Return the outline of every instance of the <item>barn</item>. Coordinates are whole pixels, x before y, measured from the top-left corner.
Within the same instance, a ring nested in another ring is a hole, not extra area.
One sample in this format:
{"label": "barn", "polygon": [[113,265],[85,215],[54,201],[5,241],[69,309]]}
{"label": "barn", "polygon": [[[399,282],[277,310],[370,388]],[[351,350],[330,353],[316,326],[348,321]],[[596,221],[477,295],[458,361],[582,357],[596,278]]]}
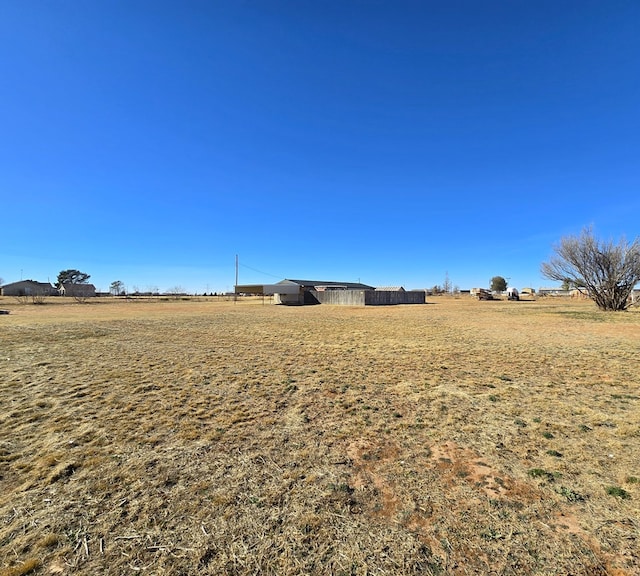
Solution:
{"label": "barn", "polygon": [[236,294],[273,295],[275,304],[298,305],[327,304],[357,306],[411,304],[424,304],[426,300],[426,291],[407,291],[401,287],[377,288],[361,283],[315,280],[284,279],[280,283],[265,285],[236,285],[235,290]]}

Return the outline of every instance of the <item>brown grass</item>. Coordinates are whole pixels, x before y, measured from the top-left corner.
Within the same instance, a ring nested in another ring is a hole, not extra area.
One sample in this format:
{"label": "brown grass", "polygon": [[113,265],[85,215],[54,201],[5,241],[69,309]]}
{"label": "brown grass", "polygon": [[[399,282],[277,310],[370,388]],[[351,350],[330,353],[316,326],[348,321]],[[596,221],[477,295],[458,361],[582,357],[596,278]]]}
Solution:
{"label": "brown grass", "polygon": [[0,574],[313,574],[526,574],[640,575],[640,311],[603,314],[587,301],[488,302],[441,298],[426,306],[371,308],[270,306],[257,301],[99,301],[82,305],[53,299],[43,306],[20,305],[6,298],[0,304],[12,314],[0,317]]}

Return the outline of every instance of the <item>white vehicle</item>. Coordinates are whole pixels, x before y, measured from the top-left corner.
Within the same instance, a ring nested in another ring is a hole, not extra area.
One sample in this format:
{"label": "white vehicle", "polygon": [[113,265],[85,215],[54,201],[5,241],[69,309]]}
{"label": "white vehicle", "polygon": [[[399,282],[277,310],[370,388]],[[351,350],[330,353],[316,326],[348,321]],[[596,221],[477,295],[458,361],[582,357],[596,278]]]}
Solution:
{"label": "white vehicle", "polygon": [[507,290],[507,299],[510,300],[519,300],[519,293],[517,289],[513,287],[509,287]]}

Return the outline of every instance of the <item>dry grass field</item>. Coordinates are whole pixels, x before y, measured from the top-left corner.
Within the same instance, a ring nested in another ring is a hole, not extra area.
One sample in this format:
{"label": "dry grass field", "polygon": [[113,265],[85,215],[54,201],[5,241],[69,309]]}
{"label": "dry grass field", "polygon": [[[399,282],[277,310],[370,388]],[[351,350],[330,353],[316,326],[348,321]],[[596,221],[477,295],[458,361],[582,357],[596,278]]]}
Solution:
{"label": "dry grass field", "polygon": [[22,305],[9,298],[0,302],[12,314],[0,316],[0,575],[26,574],[291,575],[512,574],[640,575],[640,310],[614,314],[600,313],[592,303],[550,299],[533,302],[490,302],[442,298],[429,305],[369,308],[272,306],[258,301],[95,301],[83,305],[54,298],[44,306]]}

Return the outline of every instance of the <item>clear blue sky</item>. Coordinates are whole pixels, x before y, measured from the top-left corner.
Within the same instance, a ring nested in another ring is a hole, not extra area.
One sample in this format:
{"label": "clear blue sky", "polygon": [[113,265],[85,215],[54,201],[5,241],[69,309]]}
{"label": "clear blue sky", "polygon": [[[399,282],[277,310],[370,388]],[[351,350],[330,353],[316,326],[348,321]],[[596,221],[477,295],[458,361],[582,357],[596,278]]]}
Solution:
{"label": "clear blue sky", "polygon": [[235,254],[240,256],[240,283],[274,282],[286,277],[350,281],[421,288],[443,283],[446,274],[458,287],[488,286],[491,276],[502,275],[517,287],[549,285],[538,270],[558,239],[591,224],[599,236],[632,239],[640,233],[640,5],[638,1],[398,1],[300,0],[282,1],[0,0],[0,275],[6,283],[25,278],[54,281],[60,269],[75,268],[87,273],[100,290],[121,279],[129,290],[180,286],[191,292],[231,290],[234,282]]}

